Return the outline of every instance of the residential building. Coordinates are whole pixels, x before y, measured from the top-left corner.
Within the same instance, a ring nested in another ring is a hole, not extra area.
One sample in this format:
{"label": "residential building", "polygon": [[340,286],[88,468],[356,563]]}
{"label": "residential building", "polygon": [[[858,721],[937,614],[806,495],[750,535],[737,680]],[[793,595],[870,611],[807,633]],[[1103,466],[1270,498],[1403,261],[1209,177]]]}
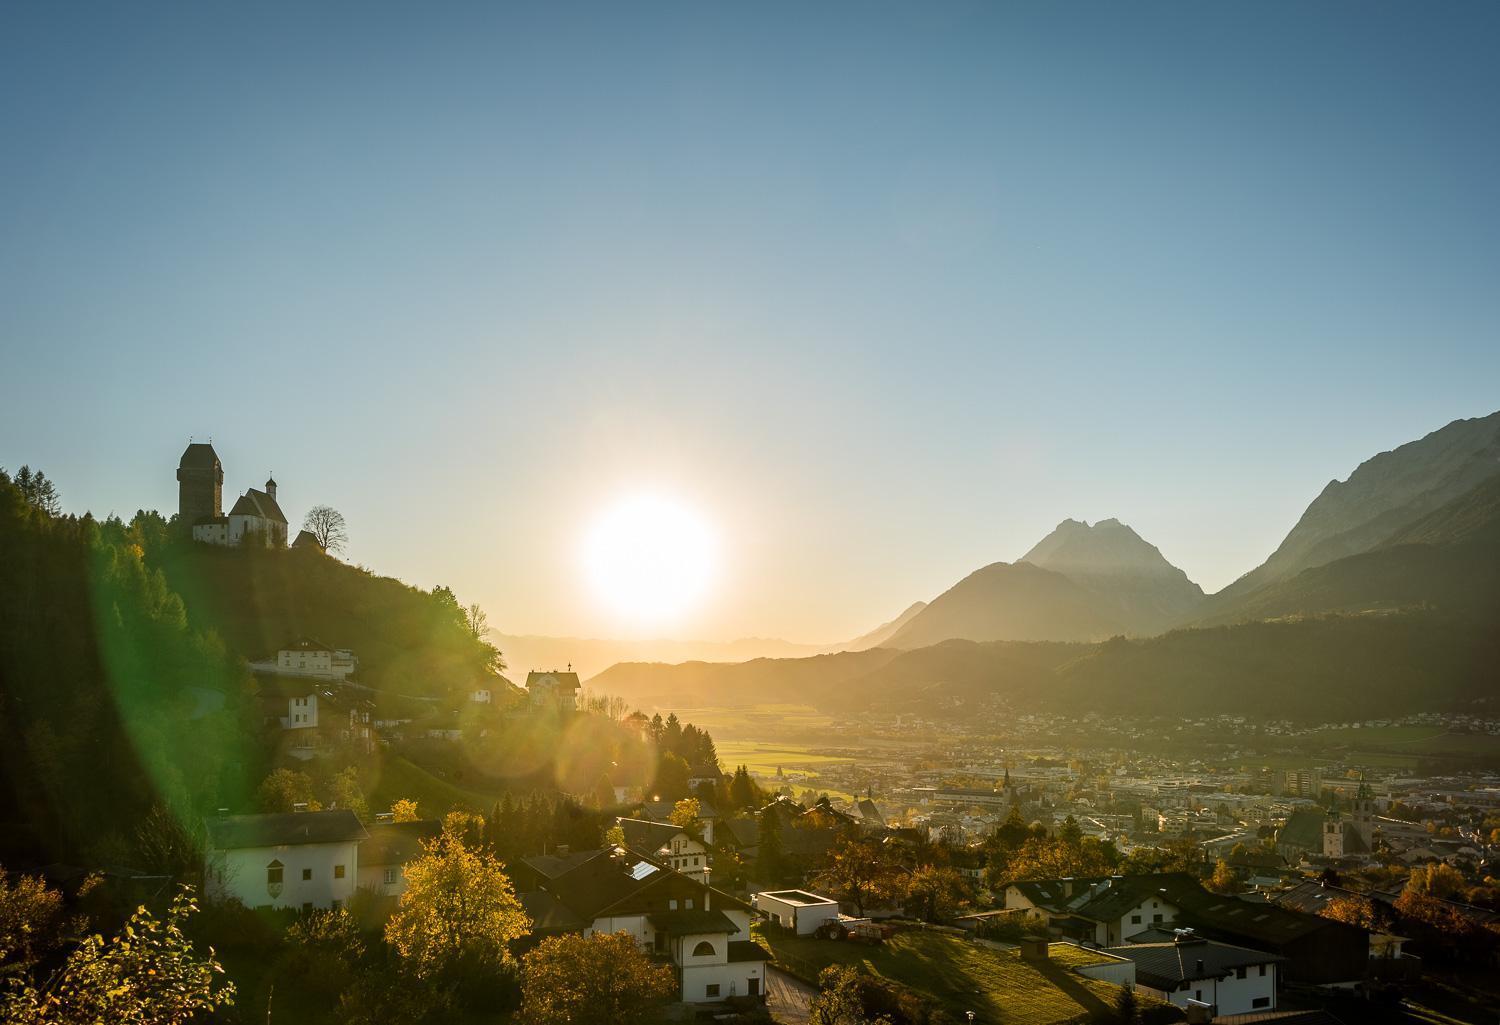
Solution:
{"label": "residential building", "polygon": [[572,712],[576,710],[577,694],[581,686],[577,673],[569,671],[528,671],[526,686],[533,710]]}
{"label": "residential building", "polygon": [[679,826],[669,823],[621,817],[616,820],[624,836],[624,846],[635,853],[661,861],[677,872],[706,881],[710,868],[710,854],[706,845]]}
{"label": "residential building", "polygon": [[578,932],[583,934],[624,932],[632,936],[645,951],[675,967],[681,1001],[692,1003],[714,1002],[733,996],[764,997],[768,953],[750,939],[750,906],[698,879],[674,871],[663,862],[620,848],[525,858],[525,865],[535,884],[520,896],[538,935]]}
{"label": "residential building", "polygon": [[1183,929],[1171,941],[1108,947],[1104,952],[1135,962],[1135,983],[1153,997],[1185,1008],[1190,1000],[1213,1005],[1217,1014],[1236,1014],[1275,1009],[1277,1001],[1277,968],[1285,959],[1277,954],[1211,941]]}
{"label": "residential building", "polygon": [[783,927],[791,930],[797,935],[809,935],[816,932],[826,922],[838,920],[840,915],[839,903],[833,899],[806,891],[793,889],[777,891],[765,891],[752,895],[752,903],[755,908]]}
{"label": "residential building", "polygon": [[359,849],[357,883],[359,889],[387,897],[397,897],[406,890],[405,865],[421,854],[423,843],[436,838],[441,832],[441,823],[434,820],[420,820],[405,822],[377,822],[367,828],[369,838],[361,844]]}
{"label": "residential building", "polygon": [[205,851],[205,892],[210,899],[239,901],[247,906],[304,909],[339,907],[351,897],[358,883],[358,846],[370,835],[353,812],[345,810],[217,817],[207,820]]}

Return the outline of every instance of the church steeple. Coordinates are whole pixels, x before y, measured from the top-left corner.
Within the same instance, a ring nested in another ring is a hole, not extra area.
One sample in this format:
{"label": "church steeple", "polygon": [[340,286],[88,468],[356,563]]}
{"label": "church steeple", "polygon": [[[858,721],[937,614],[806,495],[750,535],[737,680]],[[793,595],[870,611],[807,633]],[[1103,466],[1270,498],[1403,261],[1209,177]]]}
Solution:
{"label": "church steeple", "polygon": [[269,476],[265,486],[265,491],[268,496],[274,500],[276,497],[277,485],[274,476]]}

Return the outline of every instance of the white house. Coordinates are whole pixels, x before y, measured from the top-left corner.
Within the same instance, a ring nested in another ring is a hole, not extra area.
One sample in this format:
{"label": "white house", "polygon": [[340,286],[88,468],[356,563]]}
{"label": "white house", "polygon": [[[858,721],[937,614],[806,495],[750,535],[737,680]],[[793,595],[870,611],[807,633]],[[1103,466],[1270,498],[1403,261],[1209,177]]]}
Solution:
{"label": "white house", "polygon": [[1132,935],[1176,922],[1179,907],[1166,896],[1160,878],[1149,875],[1081,878],[1015,882],[1005,887],[1004,906],[1007,910],[1022,910],[1032,920],[1071,937],[1104,946],[1111,946],[1127,942]]}
{"label": "white house", "polygon": [[265,907],[310,909],[340,907],[355,893],[358,876],[358,848],[369,835],[352,810],[229,816],[210,819],[206,824],[205,865],[205,890],[210,899],[239,901],[248,907]]}
{"label": "white house", "polygon": [[810,935],[826,922],[839,920],[839,903],[831,898],[796,889],[762,892],[752,895],[752,905],[777,923],[799,935]]}
{"label": "white house", "polygon": [[768,953],[750,939],[750,906],[698,880],[623,848],[526,858],[526,866],[539,882],[536,888],[520,895],[538,935],[574,932],[589,934],[626,932],[642,947],[670,961],[676,970],[680,1000],[690,1003],[715,1002],[733,996],[764,997]]}
{"label": "white house", "polygon": [[707,847],[677,825],[623,817],[616,820],[624,836],[624,847],[636,853],[661,861],[677,872],[706,882],[710,868],[710,855]]}
{"label": "white house", "polygon": [[570,712],[576,710],[576,696],[581,686],[577,672],[555,670],[543,672],[533,670],[528,672],[526,687],[530,697],[530,704],[535,711],[553,710]]}
{"label": "white house", "polygon": [[398,896],[407,889],[403,866],[422,853],[422,843],[437,837],[441,832],[441,823],[433,819],[405,822],[378,822],[368,827],[369,838],[359,846],[358,889],[389,897]]}
{"label": "white house", "polygon": [[292,696],[287,699],[288,710],[287,715],[281,718],[281,727],[286,730],[307,729],[316,729],[318,725],[318,695],[315,691],[301,696]]}
{"label": "white house", "polygon": [[346,650],[335,650],[315,640],[303,637],[277,651],[273,670],[279,675],[311,677],[344,681],[351,675],[357,662],[352,653]]}
{"label": "white house", "polygon": [[1212,1005],[1217,1016],[1224,1016],[1274,1010],[1276,1006],[1278,964],[1286,960],[1276,954],[1210,941],[1193,935],[1191,930],[1179,930],[1174,942],[1136,944],[1107,948],[1105,953],[1135,962],[1135,984],[1152,996],[1185,1008],[1191,1000]]}

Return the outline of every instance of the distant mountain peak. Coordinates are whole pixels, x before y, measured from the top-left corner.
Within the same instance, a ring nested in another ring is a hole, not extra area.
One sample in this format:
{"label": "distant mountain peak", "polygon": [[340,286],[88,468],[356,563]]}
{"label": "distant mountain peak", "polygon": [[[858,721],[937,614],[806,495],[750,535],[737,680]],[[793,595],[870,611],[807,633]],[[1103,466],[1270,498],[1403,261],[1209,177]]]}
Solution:
{"label": "distant mountain peak", "polygon": [[1131,575],[1171,578],[1194,587],[1183,572],[1166,560],[1157,547],[1145,541],[1129,526],[1114,518],[1096,521],[1092,527],[1085,521],[1066,519],[1022,557],[1021,561],[1059,572],[1075,578],[1102,576]]}

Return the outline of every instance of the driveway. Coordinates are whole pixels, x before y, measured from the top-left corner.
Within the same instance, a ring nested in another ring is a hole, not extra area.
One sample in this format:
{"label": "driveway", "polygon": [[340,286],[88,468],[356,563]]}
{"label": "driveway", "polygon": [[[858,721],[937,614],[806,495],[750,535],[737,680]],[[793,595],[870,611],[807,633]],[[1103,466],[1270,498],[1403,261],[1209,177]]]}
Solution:
{"label": "driveway", "polygon": [[817,991],[814,987],[768,964],[766,972],[768,1001],[767,1006],[775,1021],[787,1025],[806,1025],[810,1018],[809,1004]]}

